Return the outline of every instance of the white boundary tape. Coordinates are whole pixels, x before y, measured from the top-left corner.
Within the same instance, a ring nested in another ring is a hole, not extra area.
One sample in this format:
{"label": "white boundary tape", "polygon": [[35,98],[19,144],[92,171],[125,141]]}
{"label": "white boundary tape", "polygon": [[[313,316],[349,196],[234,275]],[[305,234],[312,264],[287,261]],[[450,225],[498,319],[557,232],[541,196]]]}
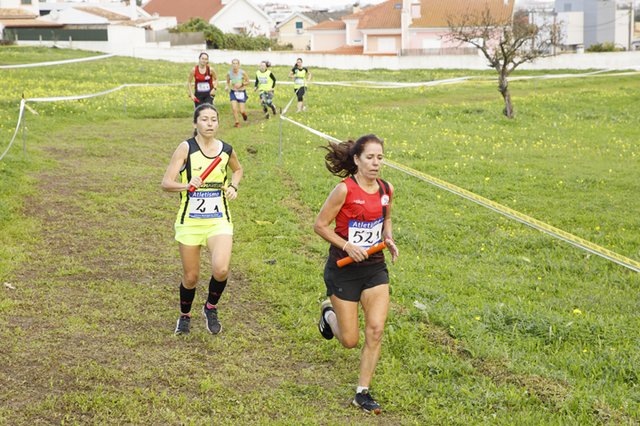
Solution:
{"label": "white boundary tape", "polygon": [[430,184],[478,204],[519,222],[587,251],[619,264],[636,272],[640,272],[640,262],[631,259],[567,232],[488,199],[444,181],[415,170],[396,162],[386,159],[383,163],[395,169],[420,179]]}
{"label": "white boundary tape", "polygon": [[25,101],[23,98],[20,103],[19,114],[18,119],[14,133],[7,147],[4,152],[0,155],[0,161],[2,160],[7,153],[11,147],[18,133],[20,125],[22,121],[25,107]]}
{"label": "white boundary tape", "polygon": [[24,101],[31,102],[53,102],[58,101],[77,100],[91,98],[105,95],[114,92],[121,90],[127,87],[149,87],[172,86],[182,86],[185,84],[177,83],[161,83],[157,84],[124,84],[117,87],[100,92],[89,94],[72,96],[60,97],[34,98],[28,98]]}
{"label": "white boundary tape", "polygon": [[48,66],[60,65],[65,64],[81,62],[97,60],[103,59],[111,57],[116,56],[115,54],[107,54],[103,55],[95,56],[91,57],[81,58],[65,60],[44,62],[36,63],[25,64],[5,65],[0,65],[0,69],[7,69],[26,68]]}
{"label": "white boundary tape", "polygon": [[[447,182],[415,170],[386,158],[383,163],[408,175],[413,176],[439,188],[446,190],[452,193],[503,215],[575,246],[579,248],[614,262],[636,272],[640,272],[640,262],[626,257],[560,229],[552,226],[536,219]],[[320,137],[333,142],[342,143],[340,140],[284,116],[286,108],[281,115],[281,119],[296,125]]]}
{"label": "white boundary tape", "polygon": [[[537,229],[565,242],[619,264],[636,272],[640,272],[640,263],[562,230],[487,199],[476,194],[442,180],[430,176],[390,160],[386,160],[383,162],[391,167],[460,196],[533,228]],[[21,99],[19,117],[14,134],[8,146],[0,157],[1,161],[14,142],[23,118],[26,102],[48,102],[85,99],[105,95],[128,87],[161,86],[179,86],[183,84],[174,83],[170,84],[126,84],[105,91],[92,94],[63,97]],[[327,83],[323,82],[316,82],[317,85],[332,85],[373,88],[390,88],[428,86],[456,83],[466,81],[474,77],[461,77],[459,78],[440,80],[423,83],[380,83],[359,81],[354,83],[363,83],[372,85],[361,86],[346,82]],[[295,98],[294,95],[280,115],[281,119],[296,125],[313,134],[325,139],[338,143],[342,141],[288,118],[285,114]],[[606,72],[609,70],[601,70],[594,72],[579,74],[545,75],[514,78],[515,79],[555,78],[587,77]],[[114,55],[101,55],[103,56],[82,59],[35,64],[28,64],[32,66],[41,66],[100,59]],[[640,72],[632,72],[630,73],[616,73],[616,75],[632,75]],[[0,68],[20,68],[28,65],[21,66],[4,66]]]}
{"label": "white boundary tape", "polygon": [[101,96],[121,90],[127,87],[149,87],[172,86],[181,86],[184,84],[178,83],[167,83],[147,84],[134,83],[130,84],[126,84],[104,91],[96,93],[82,95],[59,97],[35,98],[21,99],[18,120],[15,131],[7,147],[0,157],[0,161],[3,159],[11,147],[17,135],[24,116],[24,109],[28,108],[27,102],[51,102],[86,99]]}

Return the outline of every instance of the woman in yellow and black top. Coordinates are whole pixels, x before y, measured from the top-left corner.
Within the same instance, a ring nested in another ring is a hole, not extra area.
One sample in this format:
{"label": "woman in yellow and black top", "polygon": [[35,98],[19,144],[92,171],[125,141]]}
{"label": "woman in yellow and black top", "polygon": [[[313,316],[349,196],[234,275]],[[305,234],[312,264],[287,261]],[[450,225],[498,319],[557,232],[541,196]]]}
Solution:
{"label": "woman in yellow and black top", "polygon": [[[180,192],[180,205],[175,224],[175,238],[178,242],[183,269],[183,277],[180,287],[180,305],[181,313],[176,325],[175,334],[188,334],[190,330],[191,308],[194,299],[200,271],[200,252],[202,246],[207,246],[211,254],[212,274],[209,284],[208,297],[203,309],[208,331],[213,334],[220,333],[221,327],[217,315],[217,304],[226,286],[232,249],[233,226],[229,209],[229,202],[237,197],[238,185],[243,175],[243,169],[232,146],[215,137],[219,123],[218,111],[210,104],[202,104],[195,109],[193,122],[194,130],[194,137],[179,144],[172,157],[163,178],[162,187],[165,192]],[[203,181],[199,176],[216,157],[221,157],[221,162]],[[190,186],[197,188],[192,194],[187,191]],[[227,175],[227,168],[231,168],[231,175]]]}
{"label": "woman in yellow and black top", "polygon": [[271,64],[267,61],[262,61],[259,68],[256,72],[256,76],[254,86],[254,91],[259,90],[260,92],[261,105],[265,114],[265,118],[269,118],[268,106],[272,111],[275,116],[276,114],[276,108],[273,104],[274,91],[276,83],[276,78],[272,71],[269,68]]}
{"label": "woman in yellow and black top", "polygon": [[307,88],[307,84],[311,79],[311,74],[307,68],[302,66],[303,62],[301,58],[297,58],[296,63],[289,74],[289,78],[293,78],[294,90],[297,96],[298,103],[297,104],[297,113],[307,109],[304,105],[304,96],[306,93]]}

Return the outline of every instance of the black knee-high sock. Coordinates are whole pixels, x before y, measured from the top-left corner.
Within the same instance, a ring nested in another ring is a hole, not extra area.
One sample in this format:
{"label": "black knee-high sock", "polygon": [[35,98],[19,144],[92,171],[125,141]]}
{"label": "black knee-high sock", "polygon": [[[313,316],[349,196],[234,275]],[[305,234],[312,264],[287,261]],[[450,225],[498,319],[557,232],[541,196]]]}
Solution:
{"label": "black knee-high sock", "polygon": [[182,314],[187,314],[190,312],[195,295],[196,291],[196,288],[190,289],[185,288],[181,282],[180,287],[180,309]]}
{"label": "black knee-high sock", "polygon": [[227,278],[223,281],[217,281],[212,275],[209,285],[209,292],[207,302],[213,305],[217,305],[218,302],[225,288],[227,283]]}

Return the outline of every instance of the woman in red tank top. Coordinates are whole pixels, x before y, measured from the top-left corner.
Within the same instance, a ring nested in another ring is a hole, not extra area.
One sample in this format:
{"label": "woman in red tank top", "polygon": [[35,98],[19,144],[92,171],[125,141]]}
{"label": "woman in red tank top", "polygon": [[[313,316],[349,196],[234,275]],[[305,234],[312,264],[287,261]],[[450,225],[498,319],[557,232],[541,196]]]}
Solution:
{"label": "woman in red tank top", "polygon": [[199,56],[199,63],[190,72],[188,79],[188,86],[189,96],[194,102],[194,106],[197,108],[200,104],[207,103],[213,105],[218,83],[217,75],[214,69],[208,65],[209,57],[206,52],[202,52]]}
{"label": "woman in red tank top", "polygon": [[[367,248],[381,241],[385,241],[394,262],[399,254],[392,237],[391,208],[394,187],[379,178],[383,160],[383,141],[375,135],[366,135],[357,140],[339,144],[331,143],[327,146],[326,166],[333,174],[344,178],[331,192],[320,211],[314,225],[314,231],[331,244],[324,274],[328,299],[321,304],[321,316],[318,326],[324,339],[336,338],[346,348],[354,348],[358,343],[359,331],[358,309],[361,304],[365,314],[365,340],[361,355],[359,381],[352,404],[368,412],[381,413],[380,405],[369,394],[369,387],[381,350],[382,337],[389,306],[389,276],[383,252],[367,255]],[[342,268],[337,267],[336,260],[349,255],[355,262]],[[330,227],[335,220],[335,228]]]}

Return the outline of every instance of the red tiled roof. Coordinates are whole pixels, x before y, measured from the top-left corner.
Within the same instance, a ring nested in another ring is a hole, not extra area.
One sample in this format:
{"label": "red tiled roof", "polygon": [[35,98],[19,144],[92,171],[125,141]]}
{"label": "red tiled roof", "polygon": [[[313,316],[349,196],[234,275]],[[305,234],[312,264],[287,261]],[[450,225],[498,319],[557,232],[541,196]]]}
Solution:
{"label": "red tiled roof", "polygon": [[426,28],[430,27],[445,28],[449,27],[448,20],[457,17],[477,15],[488,9],[493,17],[498,21],[510,20],[513,16],[514,4],[515,0],[508,0],[507,5],[504,4],[504,0],[475,0],[471,1],[465,0],[421,0],[421,17],[413,20],[411,26],[413,28]]}
{"label": "red tiled roof", "polygon": [[105,18],[111,21],[119,21],[130,20],[130,17],[97,7],[83,6],[76,7],[76,9],[98,16]]}
{"label": "red tiled roof", "polygon": [[17,8],[0,8],[0,19],[19,19],[34,18],[38,17],[38,14],[31,11]]}
{"label": "red tiled roof", "polygon": [[157,14],[161,16],[175,16],[178,23],[188,22],[192,18],[200,17],[208,22],[214,16],[224,7],[221,0],[152,0],[142,8],[150,14]]}
{"label": "red tiled roof", "polygon": [[51,22],[35,19],[0,19],[0,23],[7,28],[18,28],[25,27],[29,28],[36,27],[42,27],[49,28],[62,27],[63,24]]}
{"label": "red tiled roof", "polygon": [[364,11],[359,21],[357,28],[360,29],[382,29],[395,28],[400,29],[401,23],[402,0],[389,0],[375,6],[369,8]]}
{"label": "red tiled roof", "polygon": [[357,55],[363,54],[363,46],[358,46],[344,45],[337,48],[331,50],[313,51],[313,53],[332,54]]}
{"label": "red tiled roof", "polygon": [[346,25],[343,21],[339,20],[331,21],[333,20],[327,20],[319,23],[311,27],[307,28],[307,30],[341,30],[346,29]]}
{"label": "red tiled roof", "polygon": [[332,50],[322,51],[314,51],[314,53],[334,54],[349,55],[356,55],[379,56],[396,56],[396,53],[370,53],[364,54],[363,46],[344,45]]}
{"label": "red tiled roof", "polygon": [[330,51],[330,53],[339,54],[362,54],[363,52],[363,46],[356,46],[344,45],[342,46],[337,48]]}

